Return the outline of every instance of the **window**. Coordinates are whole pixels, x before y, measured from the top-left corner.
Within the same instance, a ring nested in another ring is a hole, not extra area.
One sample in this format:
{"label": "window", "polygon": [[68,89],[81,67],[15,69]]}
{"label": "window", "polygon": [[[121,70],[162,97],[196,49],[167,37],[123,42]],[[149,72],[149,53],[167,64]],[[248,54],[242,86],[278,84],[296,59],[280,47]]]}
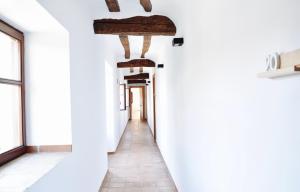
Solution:
{"label": "window", "polygon": [[4,22],[0,20],[0,166],[5,163],[25,153],[26,152],[25,143],[24,101],[24,86],[23,63],[23,56],[24,38],[23,33],[17,30]]}
{"label": "window", "polygon": [[126,110],[126,84],[120,84],[120,110],[122,111]]}
{"label": "window", "polygon": [[126,107],[127,110],[129,107],[129,88],[126,88],[126,93],[125,98],[126,96],[126,103],[125,101]]}

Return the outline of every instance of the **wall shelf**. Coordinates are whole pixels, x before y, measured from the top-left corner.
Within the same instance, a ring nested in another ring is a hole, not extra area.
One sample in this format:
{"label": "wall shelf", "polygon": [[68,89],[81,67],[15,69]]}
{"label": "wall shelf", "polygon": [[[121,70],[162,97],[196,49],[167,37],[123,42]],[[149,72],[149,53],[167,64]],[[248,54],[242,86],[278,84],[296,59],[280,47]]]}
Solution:
{"label": "wall shelf", "polygon": [[298,65],[293,66],[289,67],[286,67],[278,70],[272,71],[263,72],[258,74],[257,76],[260,78],[277,78],[287,76],[294,75],[298,75],[296,74],[300,75],[300,64]]}

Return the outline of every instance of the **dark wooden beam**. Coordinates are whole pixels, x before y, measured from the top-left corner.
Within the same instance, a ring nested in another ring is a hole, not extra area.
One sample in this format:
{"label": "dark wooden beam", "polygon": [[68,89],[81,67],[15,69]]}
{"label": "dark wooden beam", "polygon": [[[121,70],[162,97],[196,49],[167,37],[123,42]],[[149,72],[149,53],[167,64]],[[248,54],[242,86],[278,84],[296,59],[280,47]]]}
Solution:
{"label": "dark wooden beam", "polygon": [[296,65],[295,66],[295,71],[300,71],[300,64]]}
{"label": "dark wooden beam", "polygon": [[153,60],[145,59],[134,59],[136,60],[132,60],[127,62],[121,62],[117,63],[117,67],[120,68],[125,68],[142,67],[155,67],[155,62],[151,61]]}
{"label": "dark wooden beam", "polygon": [[141,58],[145,58],[145,55],[149,50],[151,43],[151,36],[144,36],[143,48]]}
{"label": "dark wooden beam", "polygon": [[130,59],[130,48],[128,36],[122,35],[119,36],[119,37],[125,52],[125,57],[126,59]]}
{"label": "dark wooden beam", "polygon": [[127,76],[124,76],[124,80],[142,80],[149,79],[149,73],[141,73],[139,74]]}
{"label": "dark wooden beam", "polygon": [[127,80],[128,84],[146,84],[146,80],[128,80],[128,82]]}
{"label": "dark wooden beam", "polygon": [[119,5],[118,0],[105,0],[108,8],[110,12],[120,12],[120,8]]}
{"label": "dark wooden beam", "polygon": [[160,35],[167,36],[174,36],[176,33],[176,27],[172,20],[165,16],[157,15],[152,16],[139,16],[123,19],[102,19],[94,21],[94,32],[97,34],[102,34],[121,35],[148,36],[156,36]]}
{"label": "dark wooden beam", "polygon": [[143,7],[146,12],[151,12],[152,10],[152,5],[151,0],[140,0],[140,3]]}

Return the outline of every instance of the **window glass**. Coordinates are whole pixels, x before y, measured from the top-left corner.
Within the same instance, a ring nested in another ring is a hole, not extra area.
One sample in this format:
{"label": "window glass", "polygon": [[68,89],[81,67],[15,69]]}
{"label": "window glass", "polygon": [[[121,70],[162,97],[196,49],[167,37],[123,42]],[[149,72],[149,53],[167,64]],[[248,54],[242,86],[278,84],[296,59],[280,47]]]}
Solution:
{"label": "window glass", "polygon": [[0,84],[0,154],[20,146],[22,146],[22,130],[21,103],[21,91],[20,86],[16,85]]}
{"label": "window glass", "polygon": [[0,31],[0,78],[15,80],[19,81],[21,77],[20,76],[20,42],[17,40],[11,37]]}

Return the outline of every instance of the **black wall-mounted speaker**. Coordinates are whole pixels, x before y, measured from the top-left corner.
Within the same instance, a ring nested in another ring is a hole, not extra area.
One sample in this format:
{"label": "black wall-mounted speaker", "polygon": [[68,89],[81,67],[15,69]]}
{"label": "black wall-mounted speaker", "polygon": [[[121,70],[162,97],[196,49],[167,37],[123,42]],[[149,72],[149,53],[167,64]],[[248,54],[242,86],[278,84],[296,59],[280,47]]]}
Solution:
{"label": "black wall-mounted speaker", "polygon": [[158,64],[157,67],[160,68],[164,68],[164,64]]}
{"label": "black wall-mounted speaker", "polygon": [[172,43],[174,47],[181,46],[184,44],[184,38],[174,38]]}

